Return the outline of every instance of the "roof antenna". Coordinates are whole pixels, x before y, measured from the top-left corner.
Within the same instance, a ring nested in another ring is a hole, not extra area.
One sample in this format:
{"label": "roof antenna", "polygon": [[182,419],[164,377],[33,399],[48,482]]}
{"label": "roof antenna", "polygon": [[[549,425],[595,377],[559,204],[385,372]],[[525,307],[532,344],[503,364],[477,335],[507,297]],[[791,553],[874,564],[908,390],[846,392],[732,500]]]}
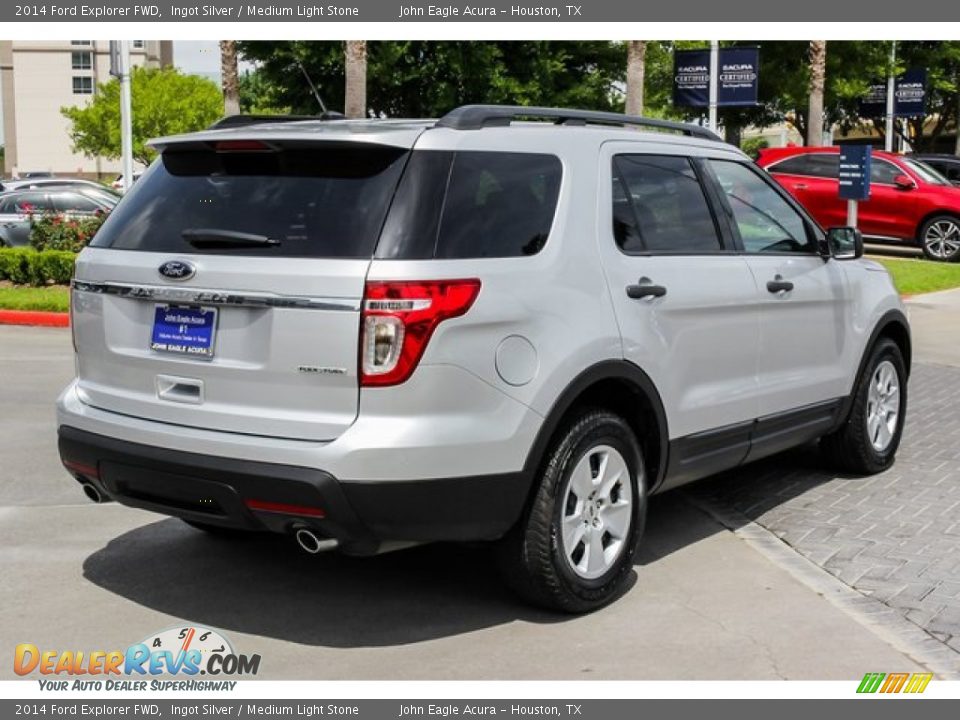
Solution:
{"label": "roof antenna", "polygon": [[301,61],[297,58],[294,58],[307,82],[321,110],[322,116],[328,116],[328,111],[323,101],[310,77]]}

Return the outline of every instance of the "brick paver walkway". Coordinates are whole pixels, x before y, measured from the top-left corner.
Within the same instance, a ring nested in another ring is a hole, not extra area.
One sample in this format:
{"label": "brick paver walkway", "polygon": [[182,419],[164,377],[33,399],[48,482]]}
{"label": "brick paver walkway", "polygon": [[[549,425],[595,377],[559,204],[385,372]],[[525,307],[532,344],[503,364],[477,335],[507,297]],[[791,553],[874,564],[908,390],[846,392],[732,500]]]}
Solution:
{"label": "brick paver walkway", "polygon": [[685,491],[703,501],[731,509],[767,528],[790,546],[855,589],[890,606],[960,653],[960,368],[916,364],[910,381],[906,430],[897,461],[891,471],[872,477],[838,476],[826,468],[815,447],[802,448],[691,486]]}

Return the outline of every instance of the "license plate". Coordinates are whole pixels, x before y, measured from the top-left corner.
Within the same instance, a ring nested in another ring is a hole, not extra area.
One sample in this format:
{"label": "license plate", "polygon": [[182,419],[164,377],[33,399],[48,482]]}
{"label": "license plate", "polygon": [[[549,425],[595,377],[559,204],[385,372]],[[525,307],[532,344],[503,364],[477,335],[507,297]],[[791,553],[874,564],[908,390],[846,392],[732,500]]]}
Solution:
{"label": "license plate", "polygon": [[156,305],[151,341],[151,350],[207,358],[213,357],[217,314],[217,309],[166,305]]}

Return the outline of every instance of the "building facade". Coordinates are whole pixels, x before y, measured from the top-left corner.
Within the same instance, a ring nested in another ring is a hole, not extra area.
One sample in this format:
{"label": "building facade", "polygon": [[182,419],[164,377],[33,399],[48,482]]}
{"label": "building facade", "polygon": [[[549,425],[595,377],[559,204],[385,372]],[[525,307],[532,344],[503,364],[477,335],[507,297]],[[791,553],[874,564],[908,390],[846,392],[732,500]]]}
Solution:
{"label": "building facade", "polygon": [[[93,97],[98,84],[110,80],[109,40],[35,41],[9,41],[0,41],[0,87],[2,102],[5,153],[3,175],[8,177],[28,172],[47,172],[64,175],[100,178],[119,174],[121,161],[87,157],[73,152],[69,132],[70,122],[60,112],[61,107],[84,105]],[[130,46],[131,64],[135,66],[158,67],[173,65],[173,41],[131,41]]]}

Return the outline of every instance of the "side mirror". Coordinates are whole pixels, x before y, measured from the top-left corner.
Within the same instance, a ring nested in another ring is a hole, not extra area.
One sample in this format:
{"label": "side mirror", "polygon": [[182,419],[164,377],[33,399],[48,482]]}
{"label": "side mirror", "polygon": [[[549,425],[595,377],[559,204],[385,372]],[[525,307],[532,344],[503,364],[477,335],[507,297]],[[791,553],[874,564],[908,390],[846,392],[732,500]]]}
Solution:
{"label": "side mirror", "polygon": [[862,257],[864,252],[863,238],[861,233],[858,229],[851,227],[834,227],[827,231],[826,238],[830,256],[837,260],[852,260]]}
{"label": "side mirror", "polygon": [[908,176],[904,174],[899,174],[894,179],[894,185],[901,190],[911,190],[916,187],[916,183]]}

